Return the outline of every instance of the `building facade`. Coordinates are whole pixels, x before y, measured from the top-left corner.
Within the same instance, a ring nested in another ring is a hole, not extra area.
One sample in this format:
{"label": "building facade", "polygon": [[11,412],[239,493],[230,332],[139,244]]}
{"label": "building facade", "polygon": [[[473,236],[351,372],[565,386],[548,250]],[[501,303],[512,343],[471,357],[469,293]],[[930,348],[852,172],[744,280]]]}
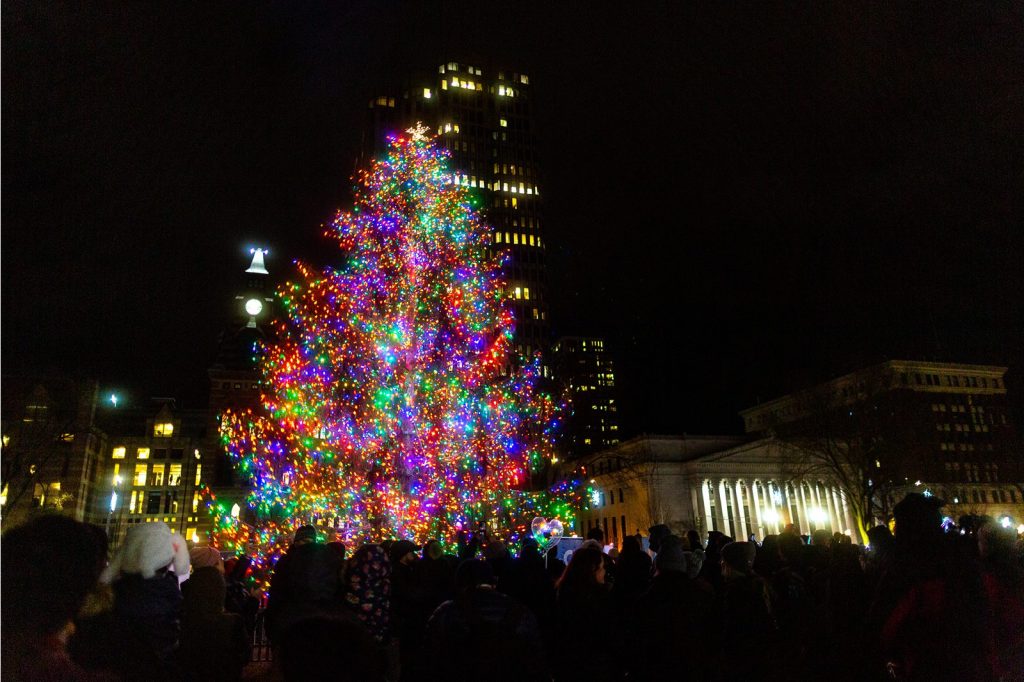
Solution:
{"label": "building facade", "polygon": [[617,445],[620,441],[616,381],[613,362],[603,339],[592,337],[561,337],[551,346],[551,365],[554,382],[570,402],[571,414],[564,420],[561,438],[562,450],[567,459],[574,460]]}
{"label": "building facade", "polygon": [[60,513],[81,521],[94,521],[92,514],[105,436],[96,423],[98,404],[98,384],[92,380],[78,380],[67,377],[38,377],[4,376],[3,381],[2,438],[0,507],[5,528],[19,524],[40,513]]}
{"label": "building facade", "polygon": [[535,131],[530,102],[530,83],[528,75],[509,70],[489,69],[454,62],[439,65],[433,73],[411,76],[405,85],[374,98],[369,103],[370,123],[364,145],[364,157],[383,150],[387,135],[399,133],[420,121],[438,133],[440,144],[451,153],[452,183],[464,186],[477,196],[483,217],[492,230],[493,253],[505,252],[510,257],[505,271],[516,321],[514,350],[527,356],[547,350],[550,342],[545,261],[545,232]]}
{"label": "building facade", "polygon": [[218,457],[223,455],[217,451],[207,449],[207,414],[205,410],[179,411],[174,409],[173,401],[159,399],[148,409],[125,410],[110,420],[101,482],[93,521],[105,528],[112,547],[117,548],[132,525],[161,521],[186,538],[196,542],[208,532],[210,524],[203,501],[203,489]]}
{"label": "building facade", "polygon": [[704,534],[716,530],[737,539],[777,534],[791,522],[804,535],[820,529],[857,536],[855,521],[843,490],[823,479],[793,480],[789,462],[792,452],[771,438],[749,441],[742,437],[718,436],[667,436],[645,435],[622,442],[618,446],[595,454],[585,460],[593,492],[588,507],[580,511],[578,532],[584,534],[594,527],[602,527],[609,543],[619,546],[625,534],[646,534],[650,526],[664,522],[678,535],[692,529]]}
{"label": "building facade", "polygon": [[[940,496],[947,504],[946,512],[953,520],[965,515],[986,515],[1018,524],[1024,521],[1024,483],[1020,465],[1022,454],[1007,402],[1005,367],[981,365],[894,360],[859,370],[798,393],[787,395],[741,412],[747,433],[757,436],[772,434],[785,438],[843,437],[843,431],[894,443],[894,447],[882,449],[872,463],[879,477],[892,482],[889,489],[880,493],[891,499],[881,500],[881,509],[889,509],[907,491],[916,490]],[[841,419],[853,424],[848,430],[839,423]]]}

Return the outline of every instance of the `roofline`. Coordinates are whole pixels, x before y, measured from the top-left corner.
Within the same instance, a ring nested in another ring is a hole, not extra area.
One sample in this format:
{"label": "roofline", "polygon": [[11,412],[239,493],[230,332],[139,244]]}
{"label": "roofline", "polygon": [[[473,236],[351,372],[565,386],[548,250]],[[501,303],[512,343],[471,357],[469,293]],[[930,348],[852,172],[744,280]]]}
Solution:
{"label": "roofline", "polygon": [[1003,377],[1008,370],[1007,366],[981,365],[966,363],[957,363],[905,360],[889,360],[881,363],[867,366],[846,374],[805,387],[745,409],[738,412],[741,417],[763,410],[774,405],[780,404],[796,396],[818,388],[853,378],[860,374],[873,369],[895,369],[922,370],[926,369],[947,370],[957,369]]}

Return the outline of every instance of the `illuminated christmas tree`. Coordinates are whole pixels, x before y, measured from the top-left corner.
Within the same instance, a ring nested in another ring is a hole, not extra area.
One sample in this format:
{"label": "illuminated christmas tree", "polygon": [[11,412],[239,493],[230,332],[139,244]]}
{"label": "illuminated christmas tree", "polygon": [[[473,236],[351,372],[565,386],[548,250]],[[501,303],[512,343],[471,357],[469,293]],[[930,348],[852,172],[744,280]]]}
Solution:
{"label": "illuminated christmas tree", "polygon": [[477,197],[455,182],[445,151],[419,126],[391,139],[387,154],[355,175],[353,209],[339,213],[324,233],[340,243],[343,265],[319,271],[300,263],[298,282],[284,284],[278,294],[285,314],[274,341],[257,350],[262,374],[262,410],[223,414],[221,431],[229,455],[251,486],[245,524],[214,498],[215,545],[264,558],[280,553],[299,523],[315,523],[335,529],[338,537],[350,544],[396,537],[452,541],[457,532],[484,524],[507,538],[523,534],[537,515],[570,520],[577,500],[575,484],[563,484],[558,491],[531,492],[531,477],[550,459],[557,416],[552,398],[538,390],[539,358],[510,358],[514,322],[500,256],[490,255],[490,233],[476,210]]}

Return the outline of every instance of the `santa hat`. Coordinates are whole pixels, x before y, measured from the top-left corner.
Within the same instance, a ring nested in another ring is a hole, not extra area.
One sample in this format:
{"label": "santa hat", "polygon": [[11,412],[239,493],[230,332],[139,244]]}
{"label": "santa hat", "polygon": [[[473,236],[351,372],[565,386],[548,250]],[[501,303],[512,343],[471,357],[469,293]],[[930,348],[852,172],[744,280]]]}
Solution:
{"label": "santa hat", "polygon": [[123,543],[102,576],[102,581],[111,583],[123,574],[138,574],[145,578],[152,578],[158,570],[169,567],[179,576],[187,576],[189,569],[189,554],[185,539],[173,531],[163,522],[154,522],[135,525],[130,528]]}

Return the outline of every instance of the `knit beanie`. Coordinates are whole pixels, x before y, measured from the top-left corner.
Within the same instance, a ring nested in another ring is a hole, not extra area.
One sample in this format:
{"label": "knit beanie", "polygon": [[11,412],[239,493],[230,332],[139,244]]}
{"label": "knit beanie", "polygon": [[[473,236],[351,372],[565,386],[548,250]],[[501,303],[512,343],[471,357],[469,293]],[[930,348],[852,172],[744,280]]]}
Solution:
{"label": "knit beanie", "polygon": [[135,525],[129,529],[123,543],[103,573],[102,582],[111,583],[123,574],[139,574],[143,579],[154,577],[158,570],[171,566],[177,576],[187,576],[190,562],[186,541],[179,534],[175,533],[162,521]]}
{"label": "knit beanie", "polygon": [[217,568],[223,575],[224,571],[224,564],[219,552],[214,548],[206,546],[207,547],[195,547],[189,552],[190,560],[193,570],[204,567],[212,567]]}

